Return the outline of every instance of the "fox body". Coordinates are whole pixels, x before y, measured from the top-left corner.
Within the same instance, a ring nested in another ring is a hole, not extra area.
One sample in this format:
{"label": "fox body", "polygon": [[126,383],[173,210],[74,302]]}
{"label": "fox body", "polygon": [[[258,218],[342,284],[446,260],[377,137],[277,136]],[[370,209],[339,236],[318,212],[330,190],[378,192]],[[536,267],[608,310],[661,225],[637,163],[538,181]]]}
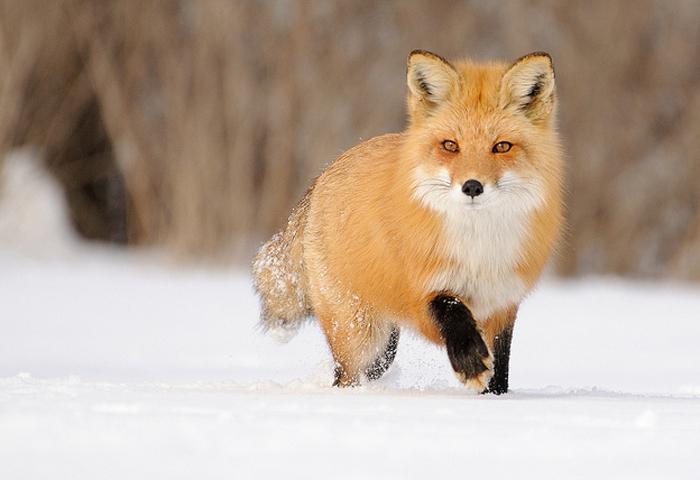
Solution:
{"label": "fox body", "polygon": [[373,138],[345,152],[317,178],[290,216],[287,227],[260,248],[253,267],[255,287],[261,299],[263,327],[293,333],[306,316],[316,316],[322,327],[336,363],[335,385],[355,385],[364,376],[378,378],[393,361],[401,326],[413,327],[431,341],[445,346],[458,379],[476,391],[507,392],[510,340],[519,303],[534,286],[557,242],[562,222],[562,161],[555,121],[554,72],[550,56],[543,53],[529,54],[512,64],[459,62],[452,64],[438,55],[416,50],[409,56],[407,69],[409,124],[405,132]]}

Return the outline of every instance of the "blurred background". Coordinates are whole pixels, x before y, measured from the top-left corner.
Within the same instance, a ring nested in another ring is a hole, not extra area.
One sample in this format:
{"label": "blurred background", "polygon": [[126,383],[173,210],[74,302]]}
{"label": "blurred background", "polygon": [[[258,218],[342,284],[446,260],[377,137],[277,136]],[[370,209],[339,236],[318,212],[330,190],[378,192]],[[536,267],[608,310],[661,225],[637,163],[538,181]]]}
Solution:
{"label": "blurred background", "polygon": [[[405,60],[411,49],[428,49],[449,58],[513,59],[534,50],[546,50],[554,57],[560,101],[560,123],[568,161],[568,232],[555,266],[560,275],[603,274],[700,281],[700,2],[635,0],[574,2],[548,1],[386,1],[268,0],[264,1],[172,0],[0,0],[0,226],[8,232],[19,227],[6,219],[37,199],[30,173],[18,174],[27,164],[40,162],[59,186],[73,230],[82,238],[129,247],[154,245],[182,261],[247,264],[259,243],[284,224],[287,214],[312,179],[341,152],[366,138],[403,129],[405,122]],[[28,213],[22,228],[48,219]]]}

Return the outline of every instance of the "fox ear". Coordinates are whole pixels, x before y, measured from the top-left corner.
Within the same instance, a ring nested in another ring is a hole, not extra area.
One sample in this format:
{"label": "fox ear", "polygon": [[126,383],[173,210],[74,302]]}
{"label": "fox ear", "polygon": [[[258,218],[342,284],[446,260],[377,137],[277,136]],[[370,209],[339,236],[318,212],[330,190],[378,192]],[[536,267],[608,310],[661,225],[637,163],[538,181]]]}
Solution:
{"label": "fox ear", "polygon": [[521,112],[534,123],[543,122],[549,118],[554,108],[555,77],[552,60],[549,54],[542,52],[535,52],[520,58],[510,67],[502,77],[500,91],[500,102],[503,109],[513,108]]}
{"label": "fox ear", "polygon": [[410,53],[407,63],[407,82],[409,90],[409,106],[412,117],[421,112],[428,114],[447,99],[459,80],[459,75],[453,66],[446,60],[438,55],[422,50],[415,50]]}

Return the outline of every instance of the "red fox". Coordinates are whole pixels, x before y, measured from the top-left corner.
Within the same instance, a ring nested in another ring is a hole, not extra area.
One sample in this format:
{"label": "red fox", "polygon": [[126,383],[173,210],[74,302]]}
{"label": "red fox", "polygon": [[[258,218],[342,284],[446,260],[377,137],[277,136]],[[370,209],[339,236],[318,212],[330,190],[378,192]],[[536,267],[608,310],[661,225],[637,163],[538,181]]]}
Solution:
{"label": "red fox", "polygon": [[445,346],[452,366],[461,383],[478,392],[507,393],[508,369],[512,332],[519,304],[535,284],[556,245],[562,225],[563,197],[563,163],[556,123],[555,78],[551,56],[537,51],[510,63],[450,62],[438,55],[417,49],[409,55],[407,65],[409,124],[404,132],[371,138],[344,153],[317,178],[291,214],[286,227],[261,247],[253,264],[254,286],[261,299],[261,322],[264,328],[293,334],[306,317],[316,316],[324,332],[336,364],[334,386],[356,386],[362,378],[377,379],[389,368],[395,356],[401,327],[412,327],[433,342]]}

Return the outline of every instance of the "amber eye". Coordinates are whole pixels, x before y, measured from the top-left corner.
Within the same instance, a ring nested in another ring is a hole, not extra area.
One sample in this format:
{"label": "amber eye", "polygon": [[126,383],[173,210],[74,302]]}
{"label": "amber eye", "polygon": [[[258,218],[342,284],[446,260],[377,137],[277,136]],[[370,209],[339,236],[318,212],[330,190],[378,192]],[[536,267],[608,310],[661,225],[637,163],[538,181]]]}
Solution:
{"label": "amber eye", "polygon": [[512,146],[513,145],[509,142],[505,141],[501,141],[494,145],[492,149],[493,154],[494,153],[505,153],[511,150]]}
{"label": "amber eye", "polygon": [[450,152],[458,152],[459,148],[458,144],[454,141],[450,140],[446,140],[442,142],[442,147],[446,150]]}

